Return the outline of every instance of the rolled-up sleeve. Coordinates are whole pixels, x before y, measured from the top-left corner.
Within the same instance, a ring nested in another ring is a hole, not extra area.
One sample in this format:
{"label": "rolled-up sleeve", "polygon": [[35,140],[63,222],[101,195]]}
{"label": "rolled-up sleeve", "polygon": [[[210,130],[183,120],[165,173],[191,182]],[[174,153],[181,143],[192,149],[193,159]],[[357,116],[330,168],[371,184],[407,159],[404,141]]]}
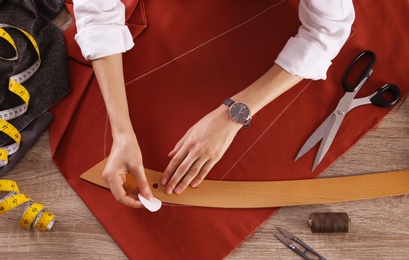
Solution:
{"label": "rolled-up sleeve", "polygon": [[326,73],[331,64],[332,59],[336,56],[350,35],[352,24],[355,18],[355,14],[352,0],[301,0],[299,7],[299,17],[302,24],[298,30],[298,34],[294,37],[290,38],[278,56],[275,62],[290,73],[304,78],[315,79],[326,79]]}
{"label": "rolled-up sleeve", "polygon": [[118,53],[122,53],[132,48],[134,44],[133,39],[128,27],[125,24],[125,8],[123,4],[120,0],[74,0],[74,13],[76,22],[77,32],[75,39],[81,49],[82,54],[86,60],[92,60]]}

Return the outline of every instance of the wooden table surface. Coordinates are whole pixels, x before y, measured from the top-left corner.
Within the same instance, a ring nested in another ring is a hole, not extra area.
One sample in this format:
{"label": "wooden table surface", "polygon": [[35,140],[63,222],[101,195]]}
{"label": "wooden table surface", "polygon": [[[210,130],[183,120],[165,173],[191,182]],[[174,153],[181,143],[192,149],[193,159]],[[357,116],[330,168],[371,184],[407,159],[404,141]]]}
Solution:
{"label": "wooden table surface", "polygon": [[[409,251],[409,195],[352,202],[282,208],[265,223],[238,248],[227,259],[300,259],[300,257],[281,244],[271,233],[277,226],[285,228],[298,236],[328,259],[408,259]],[[122,252],[64,179],[52,161],[50,151],[48,133],[44,133],[36,144],[5,178],[17,181],[22,192],[39,202],[48,206],[50,210],[57,215],[57,221],[51,232],[29,231],[18,226],[18,214],[11,212],[0,216],[0,259],[76,259],[80,258],[93,259],[127,259]],[[409,169],[409,101],[405,101],[400,108],[394,109],[381,123],[378,128],[370,132],[319,177],[348,175]],[[338,234],[311,234],[306,222],[312,212],[342,211],[348,213],[353,223],[348,233]]]}
{"label": "wooden table surface", "polygon": [[[409,259],[409,195],[352,202],[282,208],[265,223],[226,259],[302,259],[287,248],[272,235],[275,226],[283,227],[298,236],[328,259]],[[48,134],[47,131],[10,173],[2,178],[15,180],[24,194],[45,205],[57,216],[57,221],[51,232],[42,232],[35,230],[26,230],[17,225],[19,217],[16,210],[0,216],[0,259],[126,259],[126,257],[65,180],[52,161]],[[395,108],[381,123],[377,128],[366,135],[351,149],[327,169],[320,177],[338,176],[391,171],[409,169],[409,101],[405,101],[399,108]],[[336,234],[312,234],[306,223],[312,212],[336,212],[340,211],[348,213],[353,223],[348,233]]]}

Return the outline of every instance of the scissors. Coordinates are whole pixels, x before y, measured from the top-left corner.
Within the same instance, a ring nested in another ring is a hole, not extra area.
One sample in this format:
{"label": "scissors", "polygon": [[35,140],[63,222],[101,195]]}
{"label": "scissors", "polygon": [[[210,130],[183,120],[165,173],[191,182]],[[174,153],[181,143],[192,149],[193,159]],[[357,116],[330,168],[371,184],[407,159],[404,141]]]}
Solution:
{"label": "scissors", "polygon": [[[359,106],[370,104],[383,108],[386,108],[394,105],[400,99],[400,90],[395,84],[387,84],[377,89],[377,91],[371,95],[361,98],[355,98],[355,97],[364,84],[369,78],[372,73],[374,64],[376,60],[376,56],[374,52],[367,50],[360,53],[351,63],[347,68],[342,78],[342,84],[346,93],[340,100],[336,108],[316,130],[303,145],[295,159],[296,161],[306,153],[320,141],[322,140],[313,165],[312,172],[317,167],[324,157],[329,149],[347,113]],[[348,81],[351,70],[355,67],[354,73],[356,70],[358,61],[359,63],[369,60],[363,73],[359,78],[356,83],[350,85]]]}
{"label": "scissors", "polygon": [[[305,259],[309,260],[316,259],[322,260],[326,260],[326,259],[313,249],[306,244],[300,239],[296,236],[282,228],[276,227],[280,233],[273,232],[274,235],[284,244],[293,251],[301,256]],[[292,241],[296,242],[299,246],[295,246],[292,242]],[[302,251],[299,247],[302,247]],[[310,253],[311,257],[309,255]]]}

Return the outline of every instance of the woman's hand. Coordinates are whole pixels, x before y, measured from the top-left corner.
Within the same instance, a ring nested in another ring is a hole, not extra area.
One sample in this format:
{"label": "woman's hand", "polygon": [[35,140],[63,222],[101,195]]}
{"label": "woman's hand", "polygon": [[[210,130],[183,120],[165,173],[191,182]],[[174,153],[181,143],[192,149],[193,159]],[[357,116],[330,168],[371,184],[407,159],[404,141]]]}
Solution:
{"label": "woman's hand", "polygon": [[[115,139],[114,140],[109,158],[106,166],[102,174],[103,178],[108,184],[113,195],[118,202],[130,207],[141,208],[142,204],[138,199],[137,193],[141,193],[145,198],[150,199],[152,198],[152,193],[146,178],[142,159],[142,155],[135,135],[129,134],[129,135],[120,137]],[[125,173],[132,173],[137,182],[138,187],[135,191],[130,189],[126,185]]]}
{"label": "woman's hand", "polygon": [[[192,127],[188,131],[169,154],[172,158],[170,162],[162,175],[162,184],[167,186],[165,192],[169,194],[174,193],[179,194],[190,184],[193,188],[199,185],[214,165],[218,162],[225,152],[242,126],[241,124],[235,123],[229,118],[226,106],[222,105],[204,117]],[[290,74],[279,66],[275,64],[273,67],[252,84],[232,97],[233,100],[237,100],[245,103],[249,106],[253,116],[267,104],[299,82],[303,79],[298,76]]]}
{"label": "woman's hand", "polygon": [[172,158],[170,162],[162,175],[162,185],[167,185],[166,192],[168,194],[174,193],[179,194],[189,185],[195,187],[200,184],[212,168],[221,158],[242,126],[241,124],[235,123],[229,119],[226,106],[222,105],[204,117],[193,126],[187,132],[170,153],[168,156]]}
{"label": "woman's hand", "polygon": [[[123,75],[122,60],[122,54],[116,54],[104,57],[92,61],[92,65],[100,87],[105,103],[110,122],[113,139],[113,143],[108,161],[103,173],[103,177],[108,184],[115,199],[121,203],[131,207],[143,207],[137,197],[138,190],[143,197],[149,200],[152,198],[152,193],[149,187],[144,170],[141,152],[133,128],[130,118]],[[125,184],[125,173],[129,173],[133,174],[137,182],[138,188],[137,192],[128,189]]]}

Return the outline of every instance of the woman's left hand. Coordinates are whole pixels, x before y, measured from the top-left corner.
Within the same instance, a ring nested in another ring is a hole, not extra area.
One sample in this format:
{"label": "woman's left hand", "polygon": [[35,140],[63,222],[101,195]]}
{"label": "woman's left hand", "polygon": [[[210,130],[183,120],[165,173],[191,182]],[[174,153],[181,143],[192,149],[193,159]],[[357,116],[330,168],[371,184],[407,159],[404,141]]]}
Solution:
{"label": "woman's left hand", "polygon": [[242,125],[234,122],[229,119],[226,106],[222,105],[221,106],[205,116],[188,130],[187,132],[168,155],[172,158],[167,167],[162,175],[162,185],[167,185],[166,192],[168,194],[174,193],[179,194],[184,191],[187,186],[197,187],[203,180],[212,168],[220,159],[230,145],[235,136],[242,126]]}

